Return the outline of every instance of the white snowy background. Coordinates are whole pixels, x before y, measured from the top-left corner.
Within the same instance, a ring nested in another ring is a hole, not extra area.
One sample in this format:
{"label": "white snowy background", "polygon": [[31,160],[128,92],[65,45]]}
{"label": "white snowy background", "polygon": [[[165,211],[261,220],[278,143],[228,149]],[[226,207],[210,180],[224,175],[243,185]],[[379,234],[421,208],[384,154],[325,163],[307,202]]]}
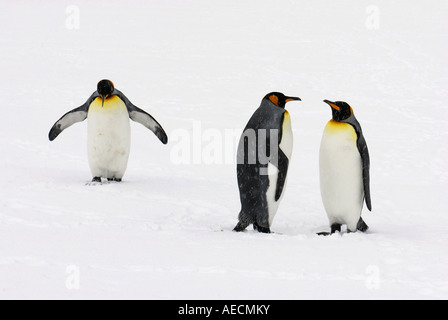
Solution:
{"label": "white snowy background", "polygon": [[[388,299],[448,299],[448,70],[446,61],[448,50],[448,1],[324,1],[256,0],[52,1],[0,0],[0,299],[31,298],[260,299],[331,299],[335,298]],[[240,133],[264,95],[273,90],[301,97],[303,102],[288,103],[295,139],[287,189],[272,228],[275,234],[259,234],[250,229],[244,233],[232,233],[240,207],[235,167],[233,141],[225,138],[226,131]],[[322,99],[346,100],[353,108],[363,128],[371,156],[371,181],[373,212],[364,211],[363,217],[370,227],[370,232],[319,237],[315,233],[329,229],[319,190],[318,152],[322,131],[332,112]],[[132,123],[132,150],[124,182],[87,186],[91,178],[86,155],[86,122],[72,126],[50,144],[46,135],[55,121],[64,113],[83,104],[101,79],[108,78],[136,104],[152,114],[165,128],[172,140],[164,147],[151,132],[137,123]],[[176,165],[181,133],[191,140],[190,156],[184,152],[186,163]],[[222,143],[221,152],[207,156],[211,146]]]}

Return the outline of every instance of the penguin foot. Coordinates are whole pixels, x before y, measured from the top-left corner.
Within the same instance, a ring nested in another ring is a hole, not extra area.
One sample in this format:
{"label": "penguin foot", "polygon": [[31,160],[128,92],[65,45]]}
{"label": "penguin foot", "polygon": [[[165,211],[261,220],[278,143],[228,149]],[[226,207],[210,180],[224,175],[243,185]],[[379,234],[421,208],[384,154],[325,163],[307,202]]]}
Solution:
{"label": "penguin foot", "polygon": [[339,224],[336,223],[331,225],[331,232],[321,232],[317,233],[317,235],[322,236],[329,236],[335,233],[336,231],[341,232],[341,226],[343,225]]}
{"label": "penguin foot", "polygon": [[241,232],[245,231],[248,225],[249,224],[245,224],[241,222],[240,222],[235,226],[236,227],[232,230],[236,232]]}
{"label": "penguin foot", "polygon": [[364,221],[362,218],[360,218],[357,225],[357,230],[361,231],[362,232],[366,232],[369,228],[369,227]]}
{"label": "penguin foot", "polygon": [[261,233],[271,233],[270,228],[268,227],[262,227],[260,226],[256,223],[253,224],[254,230],[255,230]]}
{"label": "penguin foot", "polygon": [[116,182],[120,182],[123,180],[119,178],[114,178],[116,177],[112,178],[107,178],[108,181],[110,182],[111,181]]}
{"label": "penguin foot", "polygon": [[331,234],[334,234],[336,231],[341,232],[341,226],[343,225],[339,224],[335,223],[336,224],[331,225]]}
{"label": "penguin foot", "polygon": [[102,185],[102,182],[101,177],[94,177],[91,181],[86,183],[86,186],[95,186]]}

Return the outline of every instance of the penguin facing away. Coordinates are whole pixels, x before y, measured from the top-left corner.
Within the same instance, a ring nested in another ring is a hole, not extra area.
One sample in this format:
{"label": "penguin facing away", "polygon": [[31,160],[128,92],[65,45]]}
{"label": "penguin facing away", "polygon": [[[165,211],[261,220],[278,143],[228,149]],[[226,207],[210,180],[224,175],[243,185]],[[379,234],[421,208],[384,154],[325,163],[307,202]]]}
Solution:
{"label": "penguin facing away", "polygon": [[[364,200],[370,212],[372,209],[370,191],[370,160],[367,145],[360,125],[353,113],[353,109],[346,102],[340,101],[333,102],[324,100],[332,109],[332,118],[326,125],[321,142],[319,158],[321,196],[328,217],[331,230],[331,234],[340,231],[343,224],[347,225],[348,232],[354,232],[358,230],[364,232],[368,230],[368,226],[361,217]],[[329,233],[323,232],[318,235],[328,235]]]}
{"label": "penguin facing away", "polygon": [[284,193],[289,163],[292,154],[293,138],[290,115],[285,108],[286,102],[302,100],[296,97],[290,97],[278,92],[273,92],[268,94],[263,98],[260,106],[251,117],[240,139],[237,154],[237,176],[242,209],[238,216],[239,221],[233,231],[242,232],[252,223],[254,229],[263,233],[270,233],[270,228],[282,197]]}
{"label": "penguin facing away", "polygon": [[93,178],[92,182],[101,182],[101,178],[105,178],[111,181],[121,181],[126,170],[130,151],[130,123],[129,118],[141,124],[153,132],[163,144],[167,144],[168,138],[164,130],[158,122],[150,115],[141,109],[132,104],[128,98],[120,91],[116,89],[110,80],[102,80],[97,84],[97,89],[83,105],[70,111],[64,115],[54,124],[49,133],[49,140],[52,141],[63,131],[75,123],[88,119],[88,136],[87,140],[89,164]]}

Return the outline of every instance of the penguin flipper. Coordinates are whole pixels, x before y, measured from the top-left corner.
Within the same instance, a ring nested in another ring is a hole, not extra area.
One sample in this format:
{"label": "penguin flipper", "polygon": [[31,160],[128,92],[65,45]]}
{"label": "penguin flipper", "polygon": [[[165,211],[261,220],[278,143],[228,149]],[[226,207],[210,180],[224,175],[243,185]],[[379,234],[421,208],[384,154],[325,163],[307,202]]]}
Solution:
{"label": "penguin flipper", "polygon": [[153,132],[159,139],[163,144],[168,144],[168,137],[166,133],[160,124],[148,113],[132,104],[128,98],[119,90],[115,89],[113,94],[118,96],[125,104],[127,108],[129,115],[130,119],[141,124]]}
{"label": "penguin flipper", "polygon": [[51,141],[55,140],[60,133],[67,128],[76,123],[84,121],[87,117],[90,104],[100,95],[95,91],[86,102],[85,104],[68,112],[64,115],[54,124],[49,133],[49,140]]}
{"label": "penguin flipper", "polygon": [[283,192],[286,181],[289,164],[289,160],[282,150],[279,147],[278,160],[278,173],[277,184],[276,188],[275,201],[279,200]]}
{"label": "penguin flipper", "polygon": [[367,207],[370,212],[372,209],[370,191],[370,159],[368,150],[366,142],[363,136],[361,135],[358,139],[357,146],[361,156],[362,160],[363,179],[364,189],[365,200]]}
{"label": "penguin flipper", "polygon": [[364,186],[364,196],[367,207],[370,212],[372,209],[370,191],[370,159],[366,141],[363,135],[360,123],[359,123],[353,114],[349,119],[344,122],[348,123],[353,126],[357,135],[357,147],[361,157],[362,161],[363,184]]}

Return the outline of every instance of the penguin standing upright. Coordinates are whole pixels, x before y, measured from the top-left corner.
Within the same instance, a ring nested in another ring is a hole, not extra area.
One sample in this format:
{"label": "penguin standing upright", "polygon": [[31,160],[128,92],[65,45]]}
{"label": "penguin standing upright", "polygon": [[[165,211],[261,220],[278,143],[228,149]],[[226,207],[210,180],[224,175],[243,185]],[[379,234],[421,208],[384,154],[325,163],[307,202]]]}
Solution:
{"label": "penguin standing upright", "polygon": [[150,115],[144,111],[133,105],[125,95],[114,87],[113,83],[109,80],[102,80],[97,84],[97,89],[83,105],[75,109],[70,111],[63,116],[54,124],[49,133],[49,138],[52,142],[61,132],[75,123],[88,119],[88,158],[91,171],[93,178],[92,182],[101,182],[101,178],[106,178],[110,181],[121,181],[126,169],[130,151],[130,125],[129,118],[140,123],[152,131],[159,139],[163,144],[167,144],[168,138],[165,132],[159,123]]}
{"label": "penguin standing upright", "polygon": [[270,233],[270,228],[284,192],[290,158],[292,153],[293,139],[290,116],[284,105],[290,101],[298,101],[302,99],[295,97],[288,97],[278,92],[273,92],[266,95],[262,100],[261,105],[255,112],[246,126],[239,142],[238,151],[237,176],[242,208],[239,217],[239,222],[233,230],[239,232],[243,231],[252,223],[255,230],[265,233]]}
{"label": "penguin standing upright", "polygon": [[[321,142],[319,159],[320,175],[320,185],[322,200],[329,219],[332,234],[341,230],[341,225],[346,224],[349,233],[358,230],[363,232],[367,231],[368,227],[361,217],[362,206],[365,200],[368,209],[372,211],[370,192],[370,160],[367,145],[360,125],[354,115],[353,110],[346,102],[340,101],[333,102],[324,100],[332,109],[332,119],[326,125]],[[329,233],[319,233],[325,235]]]}

